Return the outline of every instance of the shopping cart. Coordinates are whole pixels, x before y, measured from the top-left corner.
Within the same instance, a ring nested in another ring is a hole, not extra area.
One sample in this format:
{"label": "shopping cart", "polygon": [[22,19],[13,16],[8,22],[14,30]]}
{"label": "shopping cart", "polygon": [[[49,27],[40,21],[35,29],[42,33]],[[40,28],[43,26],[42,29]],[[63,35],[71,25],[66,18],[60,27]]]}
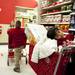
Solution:
{"label": "shopping cart", "polygon": [[69,47],[63,47],[61,50],[57,63],[55,68],[54,73],[53,75],[68,75],[67,72],[67,65],[72,62],[71,55],[74,54],[75,54],[75,50],[74,52],[75,48],[73,51],[73,48]]}
{"label": "shopping cart", "polygon": [[[8,67],[10,65],[10,61],[14,61],[14,50],[12,49],[8,49],[8,54],[7,63]],[[22,57],[26,58],[25,59],[25,63],[27,64],[27,53],[24,54],[22,51],[21,56]],[[25,48],[24,50],[26,50]]]}

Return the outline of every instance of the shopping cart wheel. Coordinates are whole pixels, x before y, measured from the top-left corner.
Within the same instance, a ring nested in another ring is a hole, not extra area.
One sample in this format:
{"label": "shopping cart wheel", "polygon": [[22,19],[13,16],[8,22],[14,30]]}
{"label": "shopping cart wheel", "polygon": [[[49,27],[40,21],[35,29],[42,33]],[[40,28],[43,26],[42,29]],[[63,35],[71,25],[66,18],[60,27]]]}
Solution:
{"label": "shopping cart wheel", "polygon": [[7,59],[7,64],[9,67],[9,59]]}

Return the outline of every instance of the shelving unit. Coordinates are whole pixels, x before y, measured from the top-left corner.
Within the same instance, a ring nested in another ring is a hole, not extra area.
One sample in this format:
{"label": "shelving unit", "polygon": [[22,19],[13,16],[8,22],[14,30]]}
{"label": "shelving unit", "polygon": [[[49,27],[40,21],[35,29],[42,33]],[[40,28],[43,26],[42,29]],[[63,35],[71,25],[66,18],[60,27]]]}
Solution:
{"label": "shelving unit", "polygon": [[[72,13],[72,8],[73,2],[71,0],[67,0],[67,1],[62,0],[62,2],[59,2],[57,1],[50,4],[47,4],[50,2],[47,3],[47,1],[55,1],[53,0],[40,0],[41,2],[40,1],[40,24],[45,25],[49,24],[48,25],[48,26],[53,25],[59,25],[60,27],[60,25],[64,26],[65,24],[65,28],[68,29],[70,24],[70,13]],[[43,4],[44,3],[41,1],[44,1],[46,2],[45,5],[41,6]],[[64,29],[63,26],[62,28]],[[41,3],[42,2],[42,4]]]}
{"label": "shelving unit", "polygon": [[58,14],[69,13],[73,11],[69,10],[66,10],[68,11],[62,11],[51,13],[42,14],[41,16],[45,16],[50,15]]}
{"label": "shelving unit", "polygon": [[75,31],[75,29],[71,28],[73,29],[70,28],[69,30],[71,31]]}
{"label": "shelving unit", "polygon": [[63,2],[59,4],[55,5],[50,5],[52,6],[41,8],[44,10],[51,9],[63,6],[64,5],[73,3],[71,2],[73,1],[69,1],[67,2]]}

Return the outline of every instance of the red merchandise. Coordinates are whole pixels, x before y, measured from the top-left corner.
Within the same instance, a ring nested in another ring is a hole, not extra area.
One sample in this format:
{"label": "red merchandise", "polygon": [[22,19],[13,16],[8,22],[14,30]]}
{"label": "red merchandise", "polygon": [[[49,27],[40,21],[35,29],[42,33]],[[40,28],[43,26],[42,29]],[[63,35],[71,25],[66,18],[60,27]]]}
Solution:
{"label": "red merchandise", "polygon": [[66,34],[66,39],[70,41],[73,41],[74,39],[74,35],[72,34],[68,34],[67,36]]}
{"label": "red merchandise", "polygon": [[9,51],[8,56],[10,58],[14,58],[14,51]]}
{"label": "red merchandise", "polygon": [[66,70],[67,64],[68,64],[70,59],[69,58],[68,56],[64,56],[62,55],[59,63],[56,75],[66,75]]}
{"label": "red merchandise", "polygon": [[[74,70],[75,64],[74,66],[75,62],[75,50],[74,52],[75,49],[70,49],[72,50],[68,50],[64,51],[61,57],[57,71],[56,75],[75,75],[75,70],[74,72],[75,68]],[[72,57],[74,54],[74,58]],[[70,60],[71,58],[71,62]],[[74,63],[74,64],[73,65],[73,63]]]}
{"label": "red merchandise", "polygon": [[67,40],[66,39],[62,37],[62,38],[57,39],[57,42],[58,46],[61,45],[63,45],[63,42]]}

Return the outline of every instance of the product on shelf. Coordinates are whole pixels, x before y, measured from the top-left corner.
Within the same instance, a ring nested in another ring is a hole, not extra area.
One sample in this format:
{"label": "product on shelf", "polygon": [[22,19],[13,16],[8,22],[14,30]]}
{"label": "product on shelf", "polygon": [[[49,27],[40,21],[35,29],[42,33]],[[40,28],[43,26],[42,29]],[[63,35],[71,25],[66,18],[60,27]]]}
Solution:
{"label": "product on shelf", "polygon": [[47,0],[48,6],[52,5],[53,1],[54,0]]}
{"label": "product on shelf", "polygon": [[50,15],[49,18],[49,22],[52,23],[53,23],[54,19],[54,15]]}
{"label": "product on shelf", "polygon": [[58,2],[60,0],[53,0],[53,2]]}
{"label": "product on shelf", "polygon": [[56,23],[60,23],[61,21],[62,14],[61,16],[61,14],[57,14],[56,16],[55,14],[54,22]]}
{"label": "product on shelf", "polygon": [[63,23],[67,22],[70,23],[70,15],[63,15],[62,20]]}
{"label": "product on shelf", "polygon": [[68,23],[66,26],[66,24],[62,24],[60,25],[56,25],[56,27],[60,29],[60,30],[64,32],[68,32],[69,28],[69,27]]}
{"label": "product on shelf", "polygon": [[62,12],[63,11],[67,10],[71,10],[72,8],[72,4],[68,5],[65,5],[61,7]]}
{"label": "product on shelf", "polygon": [[[71,23],[71,27],[74,27],[75,29],[75,17],[74,19],[75,16],[70,18],[70,13],[72,12],[73,6],[75,8],[73,5],[73,3],[72,4],[71,0],[46,0],[48,5],[46,7],[42,8],[41,7],[41,12],[45,12],[45,14],[41,14],[43,15],[39,17],[41,17],[41,23],[42,21],[41,25],[43,22],[43,24],[48,25],[60,25],[59,27],[61,27],[59,28],[65,32],[67,32],[69,28],[70,23]],[[42,0],[40,1],[45,1],[43,0]],[[60,24],[64,24],[62,25]],[[75,2],[74,4],[75,5]],[[71,20],[71,21],[70,22],[70,20]]]}
{"label": "product on shelf", "polygon": [[63,0],[63,2],[66,1],[64,2],[70,1],[72,0]]}
{"label": "product on shelf", "polygon": [[75,28],[75,15],[73,15],[75,14],[71,15],[70,20],[70,22],[71,28]]}
{"label": "product on shelf", "polygon": [[65,5],[61,7],[62,12],[63,11],[67,10],[67,5]]}
{"label": "product on shelf", "polygon": [[67,6],[67,10],[71,10],[72,8],[72,4],[68,5]]}
{"label": "product on shelf", "polygon": [[40,4],[41,8],[43,8],[48,6],[47,0],[41,0],[40,2],[41,6]]}

